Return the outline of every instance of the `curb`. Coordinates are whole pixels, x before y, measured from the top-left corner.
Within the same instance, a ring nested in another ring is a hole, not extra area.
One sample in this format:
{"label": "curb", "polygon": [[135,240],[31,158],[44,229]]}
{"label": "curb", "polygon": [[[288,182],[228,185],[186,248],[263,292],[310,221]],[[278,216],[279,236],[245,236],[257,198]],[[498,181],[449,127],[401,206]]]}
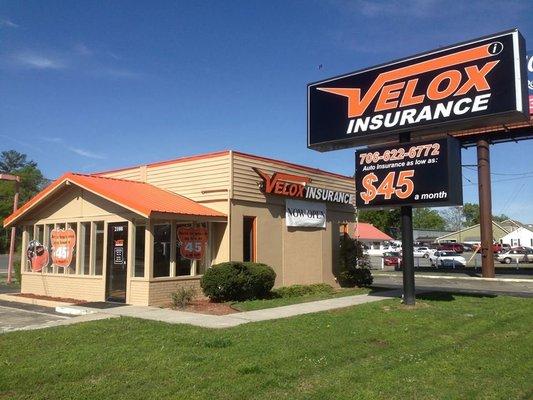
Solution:
{"label": "curb", "polygon": [[0,294],[0,300],[19,303],[35,305],[54,308],[64,306],[69,306],[73,303],[68,303],[50,300],[47,300],[31,298],[21,296],[17,296],[13,294]]}
{"label": "curb", "polygon": [[[533,284],[533,279],[525,278],[521,279],[503,278],[494,278],[472,277],[449,276],[439,275],[415,275],[415,278],[444,279],[460,280],[475,281],[498,282],[505,282],[524,283]],[[401,277],[401,274],[385,273],[377,273],[373,276],[376,276]]]}

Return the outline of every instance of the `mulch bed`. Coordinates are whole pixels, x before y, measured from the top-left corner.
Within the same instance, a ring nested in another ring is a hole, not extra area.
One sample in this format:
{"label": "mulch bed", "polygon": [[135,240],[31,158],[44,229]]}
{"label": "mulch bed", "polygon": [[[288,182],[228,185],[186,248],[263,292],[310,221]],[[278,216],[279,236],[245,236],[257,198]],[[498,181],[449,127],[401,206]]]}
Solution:
{"label": "mulch bed", "polygon": [[85,300],[81,300],[69,298],[54,297],[50,296],[40,295],[28,293],[20,293],[18,294],[13,294],[13,296],[16,296],[28,298],[43,300],[55,301],[69,303],[73,303],[78,304],[84,303],[88,302]]}
{"label": "mulch bed", "polygon": [[231,307],[228,303],[215,303],[206,299],[201,300],[196,300],[192,301],[189,305],[182,309],[177,308],[176,310],[181,311],[191,312],[204,314],[217,315],[224,315],[241,312]]}

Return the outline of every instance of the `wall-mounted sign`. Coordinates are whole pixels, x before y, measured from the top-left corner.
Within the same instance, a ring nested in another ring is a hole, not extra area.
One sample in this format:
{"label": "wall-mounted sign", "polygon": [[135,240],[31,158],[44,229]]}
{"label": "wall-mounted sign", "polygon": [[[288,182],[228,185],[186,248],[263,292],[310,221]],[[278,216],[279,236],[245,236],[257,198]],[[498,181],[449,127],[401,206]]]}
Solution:
{"label": "wall-mounted sign", "polygon": [[286,199],[286,226],[291,227],[305,227],[326,228],[326,205],[322,203],[305,201],[290,199]]}
{"label": "wall-mounted sign", "polygon": [[357,207],[390,207],[408,205],[421,207],[426,206],[445,206],[462,204],[461,159],[460,145],[458,139],[448,138],[426,142],[416,142],[373,148],[356,152],[356,201]]}
{"label": "wall-mounted sign", "polygon": [[74,248],[76,244],[76,234],[73,229],[70,228],[66,229],[54,229],[50,232],[51,250],[51,256],[53,264],[59,267],[66,268],[70,266],[74,253]]}
{"label": "wall-mounted sign", "polygon": [[525,120],[528,114],[525,69],[522,61],[525,57],[525,41],[516,29],[397,61],[308,85],[308,147],[321,151],[374,144],[387,140],[396,141],[398,132],[411,131],[440,132],[444,130],[472,128]]}
{"label": "wall-mounted sign", "polygon": [[181,226],[177,228],[178,245],[179,243],[180,255],[184,258],[194,260],[201,260],[205,253],[208,241],[208,228],[200,226],[193,227],[189,226]]}
{"label": "wall-mounted sign", "polygon": [[263,180],[261,187],[262,192],[266,194],[272,194],[300,199],[304,199],[347,204],[355,204],[355,195],[351,193],[316,187],[309,185],[311,179],[307,177],[277,172],[271,176],[256,168],[252,168]]}
{"label": "wall-mounted sign", "polygon": [[27,249],[27,258],[31,268],[35,272],[40,272],[43,268],[47,266],[49,262],[49,253],[47,248],[37,240],[33,240],[29,242]]}

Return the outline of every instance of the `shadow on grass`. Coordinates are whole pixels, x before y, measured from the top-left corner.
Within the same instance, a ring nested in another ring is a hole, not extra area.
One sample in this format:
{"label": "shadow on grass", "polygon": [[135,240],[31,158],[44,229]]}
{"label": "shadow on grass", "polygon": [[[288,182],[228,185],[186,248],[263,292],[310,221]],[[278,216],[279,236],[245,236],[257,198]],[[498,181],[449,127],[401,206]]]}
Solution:
{"label": "shadow on grass", "polygon": [[419,300],[442,301],[447,302],[454,301],[456,296],[476,298],[494,298],[498,295],[475,293],[464,293],[442,292],[431,292],[429,293],[424,293],[416,295],[416,299]]}

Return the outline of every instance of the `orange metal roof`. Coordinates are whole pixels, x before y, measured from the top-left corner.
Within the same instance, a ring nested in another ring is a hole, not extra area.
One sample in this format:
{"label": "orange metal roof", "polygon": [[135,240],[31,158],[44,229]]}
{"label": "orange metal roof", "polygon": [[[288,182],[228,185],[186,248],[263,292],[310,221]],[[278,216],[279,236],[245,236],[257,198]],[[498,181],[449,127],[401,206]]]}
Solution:
{"label": "orange metal roof", "polygon": [[354,238],[361,240],[371,240],[386,241],[393,240],[393,238],[378,229],[370,223],[359,223],[357,224],[350,224],[349,235]]}
{"label": "orange metal roof", "polygon": [[[280,160],[237,151],[232,151],[236,155],[242,156],[247,158],[269,162],[280,165],[287,166],[304,171],[333,177],[353,181],[353,177],[347,176],[332,172],[326,171],[320,169],[292,163]],[[165,165],[174,164],[201,159],[206,159],[228,155],[231,151],[229,150],[228,150],[214,152],[191,156],[187,156],[169,160],[146,164],[138,165],[130,167],[121,168],[98,172],[92,175],[101,175],[109,173],[134,169],[144,165],[148,167],[156,167]]]}
{"label": "orange metal roof", "polygon": [[49,196],[66,185],[73,184],[146,217],[150,217],[151,213],[167,213],[179,215],[186,215],[208,217],[225,217],[224,214],[209,208],[183,196],[161,189],[147,183],[141,182],[71,173],[66,173],[43,190],[4,220],[4,227],[9,226]]}

